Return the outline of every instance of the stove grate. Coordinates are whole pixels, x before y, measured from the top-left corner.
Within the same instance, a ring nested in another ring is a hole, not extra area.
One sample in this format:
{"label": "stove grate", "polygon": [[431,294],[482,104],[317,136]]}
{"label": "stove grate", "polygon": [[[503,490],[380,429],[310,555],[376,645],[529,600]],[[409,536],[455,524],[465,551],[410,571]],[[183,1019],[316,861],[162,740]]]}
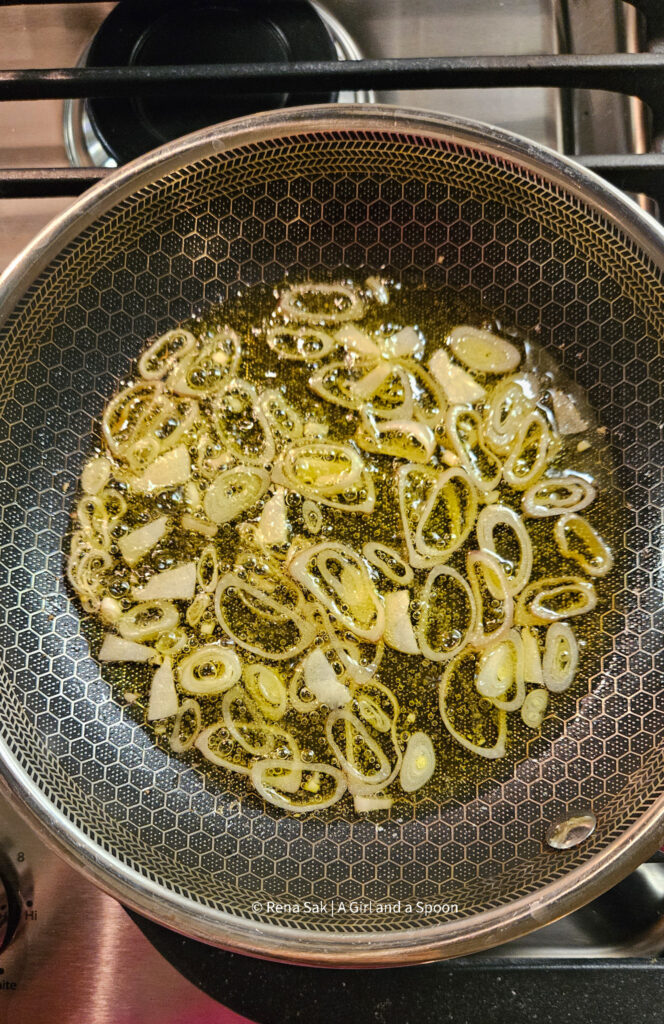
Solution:
{"label": "stove grate", "polygon": [[[664,152],[658,151],[658,139],[664,135],[664,7],[659,0],[629,0],[642,13],[644,52],[594,55],[572,54],[475,57],[444,57],[308,62],[281,64],[183,65],[179,66],[0,70],[0,101],[168,95],[199,95],[217,87],[244,93],[286,90],[304,97],[314,92],[352,90],[525,87],[529,86],[610,91],[640,98],[648,109],[654,150],[649,153],[581,156],[580,161],[625,191],[648,194],[664,210]],[[65,167],[0,168],[0,198],[32,198],[50,196],[76,196],[106,175],[109,170]],[[0,0],[0,7],[22,4],[56,3],[60,0]]]}

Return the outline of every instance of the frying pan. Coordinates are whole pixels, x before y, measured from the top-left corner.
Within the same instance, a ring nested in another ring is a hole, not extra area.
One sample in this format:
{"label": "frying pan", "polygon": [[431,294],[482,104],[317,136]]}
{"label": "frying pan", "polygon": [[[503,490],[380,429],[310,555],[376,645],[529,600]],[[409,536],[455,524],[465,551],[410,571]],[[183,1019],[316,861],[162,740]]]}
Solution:
{"label": "frying pan", "polygon": [[[423,961],[474,951],[521,934],[577,907],[617,881],[660,845],[664,818],[662,569],[664,316],[664,234],[658,225],[598,178],[551,152],[488,126],[383,107],[331,106],[255,116],[188,136],[125,167],[88,192],[42,233],[8,270],[0,284],[0,586],[2,590],[0,755],[5,786],[63,854],[109,892],[140,912],[195,938],[254,955],[309,964],[371,966]],[[379,270],[410,285],[452,290],[502,323],[532,333],[585,393],[606,435],[601,457],[620,498],[617,584],[596,614],[597,655],[537,734],[464,788],[435,799],[426,793],[371,817],[356,816],[344,803],[319,816],[295,817],[264,805],[254,793],[237,794],[222,773],[203,773],[194,758],[170,756],[153,744],[135,707],[122,704],[93,656],[78,605],[64,583],[63,557],[76,480],[92,443],[95,421],[145,341],[244,285],[293,278],[335,279],[342,268],[356,277]],[[572,818],[587,826],[570,832],[570,848],[554,849],[546,839]]]}

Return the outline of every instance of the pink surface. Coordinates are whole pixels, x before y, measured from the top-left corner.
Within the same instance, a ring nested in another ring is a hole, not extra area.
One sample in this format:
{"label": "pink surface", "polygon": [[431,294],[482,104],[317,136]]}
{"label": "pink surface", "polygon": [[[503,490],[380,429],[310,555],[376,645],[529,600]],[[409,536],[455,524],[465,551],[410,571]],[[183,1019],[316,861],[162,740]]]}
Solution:
{"label": "pink surface", "polygon": [[[257,1024],[257,1023],[237,1014],[225,1007],[218,1004],[203,1008],[199,1006],[193,1007],[192,1011],[182,1010],[168,1018],[168,1024]],[[115,1024],[143,1024],[143,1018],[141,1014],[136,1015],[131,1013],[118,1020]]]}
{"label": "pink surface", "polygon": [[247,1018],[240,1016],[223,1006],[219,1006],[218,1011],[214,1011],[210,1010],[197,1013],[193,1016],[188,1015],[186,1021],[182,1021],[182,1024],[256,1024]]}

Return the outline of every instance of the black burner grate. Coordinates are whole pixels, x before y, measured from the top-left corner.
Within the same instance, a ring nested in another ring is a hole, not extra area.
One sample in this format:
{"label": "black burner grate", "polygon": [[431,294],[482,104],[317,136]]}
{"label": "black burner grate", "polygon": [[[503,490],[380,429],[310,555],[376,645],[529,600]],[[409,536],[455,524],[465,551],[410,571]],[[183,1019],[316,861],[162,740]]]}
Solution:
{"label": "black burner grate", "polygon": [[[252,960],[203,947],[144,920],[140,925],[151,940],[190,980],[224,1003],[263,1022],[295,1020],[302,1006],[309,1021],[376,1022],[393,1019],[463,1023],[473,1011],[477,1020],[509,1018],[516,1024],[537,1019],[543,1024],[560,1019],[561,1007],[573,1008],[575,1019],[613,1024],[629,1019],[658,1019],[657,1001],[662,990],[662,960],[572,960],[558,961],[498,960],[487,954],[449,964],[403,969],[398,972],[321,972]],[[353,89],[493,88],[501,86],[536,86],[606,90],[639,97],[649,108],[652,138],[664,137],[664,2],[660,0],[630,0],[643,16],[647,52],[634,54],[420,58],[284,64],[24,70],[0,71],[0,101],[75,98],[200,94],[213,88],[258,93],[285,90],[302,96]],[[0,198],[76,196],[111,172],[99,168],[27,167],[0,170]],[[578,160],[624,190],[648,194],[664,209],[664,153],[653,153],[580,156]],[[14,4],[55,3],[60,0],[0,0],[0,7]],[[604,929],[607,921],[594,905],[587,912]],[[603,899],[615,902],[615,890]],[[634,891],[623,890],[632,901]]]}
{"label": "black burner grate", "polygon": [[[647,105],[654,140],[664,133],[664,51],[664,5],[658,0],[629,0],[642,13],[648,52],[635,54],[502,56],[484,57],[437,57],[346,61],[313,61],[282,64],[204,64],[148,67],[0,70],[0,101],[69,98],[206,95],[215,87],[242,94],[287,91],[302,97],[350,89],[445,89],[511,87],[552,87],[609,91],[638,97]],[[45,168],[0,169],[0,198],[78,195],[107,174],[109,170],[65,167]],[[655,151],[645,154],[593,155],[577,159],[625,191],[646,193],[664,209],[664,153]],[[57,2],[61,0],[0,0],[0,6]]]}

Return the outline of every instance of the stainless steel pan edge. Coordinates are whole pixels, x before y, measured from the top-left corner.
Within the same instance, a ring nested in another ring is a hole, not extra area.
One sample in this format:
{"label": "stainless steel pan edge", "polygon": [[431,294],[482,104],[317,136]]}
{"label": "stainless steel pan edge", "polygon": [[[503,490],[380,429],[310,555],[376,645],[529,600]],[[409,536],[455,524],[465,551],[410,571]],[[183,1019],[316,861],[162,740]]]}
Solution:
{"label": "stainless steel pan edge", "polygon": [[312,967],[374,969],[430,963],[476,953],[520,937],[569,914],[618,883],[664,844],[664,808],[656,804],[644,817],[639,836],[629,842],[615,841],[594,861],[592,878],[585,867],[577,868],[551,889],[545,901],[526,897],[513,903],[508,920],[501,910],[485,912],[468,937],[468,920],[461,922],[459,928],[446,930],[444,941],[436,936],[436,929],[404,931],[392,936],[388,946],[382,934],[376,949],[367,935],[359,948],[346,936],[336,938],[302,930],[292,931],[279,926],[254,928],[230,915],[210,915],[203,906],[196,912],[187,900],[172,897],[173,908],[166,912],[160,888],[105,853],[40,794],[38,788],[17,768],[4,744],[0,744],[1,788],[14,807],[60,857],[111,896],[151,920],[204,943],[255,958]]}
{"label": "stainless steel pan edge", "polygon": [[[546,902],[525,898],[514,902],[507,917],[502,910],[484,912],[481,921],[465,919],[446,924],[444,943],[436,926],[377,937],[379,950],[366,935],[361,948],[347,936],[334,936],[262,925],[259,930],[247,922],[200,907],[193,910],[189,902],[171,893],[171,909],[166,915],[159,887],[104,852],[68,820],[66,813],[53,807],[3,744],[0,751],[5,788],[20,809],[66,859],[115,897],[149,917],[195,938],[229,949],[271,959],[323,966],[373,967],[430,961],[460,955],[514,938],[572,911],[625,876],[664,841],[664,800],[652,805],[635,827],[607,847],[591,864],[574,870],[549,888]],[[0,320],[4,320],[25,288],[84,224],[102,213],[112,203],[135,191],[157,174],[162,177],[185,161],[293,131],[312,133],[334,127],[388,129],[467,144],[512,161],[561,184],[599,212],[619,223],[660,268],[664,265],[664,229],[615,189],[573,162],[515,136],[492,127],[405,110],[381,107],[332,106],[254,116],[191,135],[129,164],[86,193],[36,237],[0,278]]]}
{"label": "stainless steel pan edge", "polygon": [[9,265],[0,276],[0,324],[5,320],[23,289],[36,278],[52,257],[78,233],[84,220],[89,221],[105,211],[109,205],[138,190],[158,173],[161,178],[187,160],[192,161],[215,153],[226,152],[263,139],[284,137],[294,131],[312,133],[338,128],[367,130],[394,129],[409,134],[443,138],[462,145],[479,146],[488,153],[510,161],[519,160],[526,169],[542,174],[554,182],[558,179],[582,201],[595,206],[599,213],[611,217],[624,227],[627,236],[635,237],[656,265],[664,266],[664,227],[621,191],[572,159],[526,138],[485,123],[413,109],[374,104],[367,108],[360,104],[330,104],[313,107],[290,108],[287,114],[271,111],[235,120],[187,135],[126,164],[86,191],[65,211],[53,219]]}

